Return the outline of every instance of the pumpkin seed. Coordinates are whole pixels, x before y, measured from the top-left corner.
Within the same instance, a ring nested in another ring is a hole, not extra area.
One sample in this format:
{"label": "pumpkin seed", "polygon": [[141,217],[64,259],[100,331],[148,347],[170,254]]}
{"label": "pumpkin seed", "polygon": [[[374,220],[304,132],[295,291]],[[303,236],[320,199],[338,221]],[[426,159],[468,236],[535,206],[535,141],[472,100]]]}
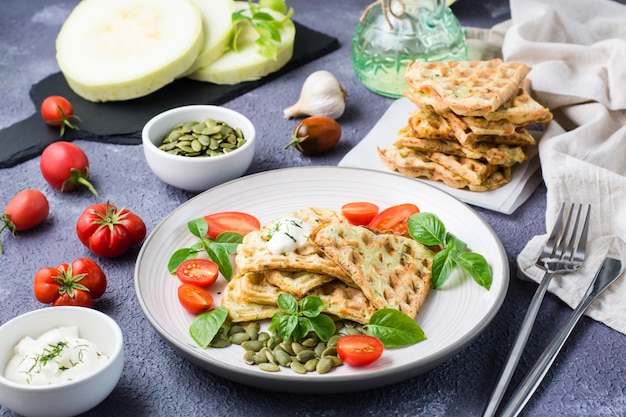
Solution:
{"label": "pumpkin seed", "polygon": [[210,346],[216,348],[220,348],[227,347],[231,345],[231,342],[226,337],[217,335],[211,342]]}
{"label": "pumpkin seed", "polygon": [[327,356],[321,358],[318,362],[316,366],[316,371],[320,374],[324,374],[328,372],[333,368],[334,364],[331,358]]}
{"label": "pumpkin seed", "polygon": [[331,336],[327,342],[327,346],[330,347],[336,346],[338,341],[339,340],[341,336],[336,334],[336,335]]}
{"label": "pumpkin seed", "polygon": [[289,365],[290,368],[297,373],[302,374],[306,374],[307,372],[307,370],[304,365],[298,362],[291,362]]}
{"label": "pumpkin seed", "polygon": [[232,326],[231,327],[228,331],[228,336],[230,336],[237,333],[241,333],[245,332],[245,328],[242,326],[237,324]]}
{"label": "pumpkin seed", "polygon": [[317,338],[313,337],[309,337],[301,342],[302,347],[311,348],[315,347],[318,343],[319,341]]}
{"label": "pumpkin seed", "polygon": [[267,332],[259,332],[257,338],[257,340],[261,342],[266,344],[269,347],[273,349],[273,347],[269,346],[269,343],[268,343],[271,337]]}
{"label": "pumpkin seed", "polygon": [[254,321],[249,323],[246,327],[246,332],[249,336],[251,340],[255,340],[258,339],[258,335],[260,328],[260,326],[258,322]]}
{"label": "pumpkin seed", "polygon": [[264,343],[257,340],[248,340],[241,343],[242,349],[243,347],[246,351],[250,351],[259,352],[265,345]]}
{"label": "pumpkin seed", "polygon": [[337,355],[337,351],[336,347],[328,347],[323,351],[322,356],[323,357],[329,356],[333,356]]}
{"label": "pumpkin seed", "polygon": [[244,354],[243,358],[245,363],[249,365],[253,365],[257,363],[255,363],[255,358],[256,352],[252,351],[246,351]]}
{"label": "pumpkin seed", "polygon": [[284,366],[288,366],[293,362],[290,356],[283,350],[279,348],[274,350],[274,356],[276,360],[280,365]]}
{"label": "pumpkin seed", "polygon": [[258,366],[261,370],[269,372],[276,372],[280,370],[280,368],[278,365],[271,363],[262,363],[258,364]]}
{"label": "pumpkin seed", "polygon": [[291,346],[293,353],[294,354],[296,355],[305,349],[301,344],[297,342],[293,342],[291,345]]}
{"label": "pumpkin seed", "polygon": [[208,119],[202,122],[191,121],[184,123],[177,124],[164,138],[159,146],[160,149],[173,154],[192,157],[201,156],[214,156],[221,155],[239,148],[247,142],[240,129],[231,127],[225,122],[212,119]]}
{"label": "pumpkin seed", "polygon": [[318,357],[321,357],[324,351],[326,350],[327,346],[325,343],[321,342],[320,342],[315,346],[314,351]]}
{"label": "pumpkin seed", "polygon": [[301,350],[296,356],[299,362],[304,363],[311,359],[315,358],[317,357],[316,353],[312,350]]}
{"label": "pumpkin seed", "polygon": [[315,359],[311,359],[304,364],[305,369],[310,372],[315,371],[319,360],[318,358],[313,358]]}
{"label": "pumpkin seed", "polygon": [[250,340],[250,338],[248,334],[244,332],[245,333],[238,333],[232,334],[229,338],[229,339],[232,343],[241,345],[242,343]]}
{"label": "pumpkin seed", "polygon": [[293,349],[292,344],[288,342],[281,342],[279,345],[284,351],[290,355],[295,355],[295,353]]}

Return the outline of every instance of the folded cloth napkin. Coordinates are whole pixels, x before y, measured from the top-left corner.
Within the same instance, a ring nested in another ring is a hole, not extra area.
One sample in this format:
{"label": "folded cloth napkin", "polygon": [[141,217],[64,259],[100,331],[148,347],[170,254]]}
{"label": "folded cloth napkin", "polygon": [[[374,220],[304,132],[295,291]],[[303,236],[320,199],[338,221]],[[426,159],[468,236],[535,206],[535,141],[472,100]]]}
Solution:
{"label": "folded cloth napkin", "polygon": [[[548,126],[538,145],[542,172],[547,189],[546,226],[550,230],[562,202],[592,204],[591,219],[585,266],[577,273],[554,276],[548,290],[573,307],[579,302],[605,255],[609,252],[621,258],[622,264],[626,265],[626,217],[626,6],[609,0],[511,0],[511,21],[494,28],[494,37],[502,33],[502,53],[505,61],[523,62],[532,67],[529,77],[535,98],[553,111],[554,119]],[[626,334],[626,279],[623,274],[587,312],[589,316],[621,332]],[[547,238],[545,234],[533,238],[517,257],[520,277],[539,281],[544,275],[534,264]]]}

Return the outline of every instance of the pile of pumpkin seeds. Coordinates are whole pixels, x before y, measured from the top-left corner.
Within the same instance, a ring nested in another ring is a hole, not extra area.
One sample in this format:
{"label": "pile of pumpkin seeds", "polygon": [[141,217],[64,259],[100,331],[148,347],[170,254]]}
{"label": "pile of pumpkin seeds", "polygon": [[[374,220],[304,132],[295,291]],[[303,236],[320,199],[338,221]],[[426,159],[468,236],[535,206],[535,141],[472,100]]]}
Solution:
{"label": "pile of pumpkin seeds", "polygon": [[212,119],[208,119],[201,122],[191,121],[176,125],[165,137],[158,148],[172,154],[193,157],[201,157],[222,155],[237,149],[245,144],[246,140],[239,128],[233,128],[225,122]]}
{"label": "pile of pumpkin seeds", "polygon": [[336,345],[342,334],[360,334],[364,332],[355,323],[349,322],[336,322],[336,333],[326,342],[322,341],[315,332],[310,331],[307,336],[299,340],[284,340],[276,333],[272,334],[260,330],[259,322],[254,321],[243,324],[233,324],[229,326],[223,326],[210,344],[211,347],[218,348],[230,346],[234,344],[239,345],[244,349],[243,361],[249,365],[257,366],[262,370],[270,372],[277,372],[284,368],[289,368],[302,375],[312,371],[323,375],[343,363],[337,354]]}

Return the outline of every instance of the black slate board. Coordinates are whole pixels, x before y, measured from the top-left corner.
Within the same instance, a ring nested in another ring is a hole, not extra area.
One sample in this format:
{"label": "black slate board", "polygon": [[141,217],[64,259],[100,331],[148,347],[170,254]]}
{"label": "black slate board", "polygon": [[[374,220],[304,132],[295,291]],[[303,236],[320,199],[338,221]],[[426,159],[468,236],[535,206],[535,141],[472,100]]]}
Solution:
{"label": "black slate board", "polygon": [[0,168],[10,167],[39,155],[50,143],[61,140],[71,141],[77,139],[119,144],[141,144],[141,129],[149,119],[160,112],[175,107],[191,104],[210,104],[221,105],[245,93],[302,65],[336,50],[339,46],[338,40],[294,22],[296,27],[296,33],[293,56],[289,63],[280,70],[259,80],[233,85],[219,85],[182,78],[147,96],[127,101],[99,103],[90,102],[72,92],[61,72],[53,74],[31,87],[30,97],[37,110],[45,98],[51,95],[60,95],[66,97],[72,104],[75,112],[80,118],[80,131],[68,129],[61,139],[58,130],[45,124],[38,111],[29,117],[0,131]]}

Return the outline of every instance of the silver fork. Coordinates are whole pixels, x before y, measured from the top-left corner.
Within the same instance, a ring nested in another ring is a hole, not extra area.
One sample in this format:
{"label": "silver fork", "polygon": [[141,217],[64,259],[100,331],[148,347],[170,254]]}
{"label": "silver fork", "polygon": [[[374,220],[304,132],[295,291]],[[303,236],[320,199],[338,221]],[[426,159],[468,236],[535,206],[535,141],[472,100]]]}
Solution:
{"label": "silver fork", "polygon": [[583,205],[579,205],[575,211],[575,204],[571,204],[567,220],[562,222],[566,206],[564,202],[560,209],[549,237],[541,253],[536,262],[536,266],[545,271],[542,279],[531,301],[513,345],[484,412],[482,417],[490,417],[495,415],[517,365],[532,329],[540,307],[552,277],[558,273],[577,271],[583,265],[585,254],[591,206],[587,206],[584,222],[579,234],[580,223],[583,216]]}

